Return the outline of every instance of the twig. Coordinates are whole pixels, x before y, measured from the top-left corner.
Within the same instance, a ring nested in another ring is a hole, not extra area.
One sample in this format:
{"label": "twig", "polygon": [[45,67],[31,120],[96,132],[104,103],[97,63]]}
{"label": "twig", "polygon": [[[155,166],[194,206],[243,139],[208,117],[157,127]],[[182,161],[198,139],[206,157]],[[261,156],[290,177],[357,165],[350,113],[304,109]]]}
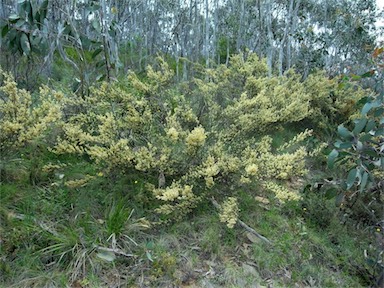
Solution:
{"label": "twig", "polygon": [[127,257],[132,257],[136,256],[132,254],[128,254],[123,251],[122,250],[117,248],[115,249],[99,246],[94,247],[100,250],[108,252],[113,252],[115,254],[121,255]]}
{"label": "twig", "polygon": [[[273,245],[273,243],[265,237],[260,234],[252,228],[245,223],[239,219],[238,218],[237,223],[247,231],[251,233],[260,239],[267,243],[271,245]],[[221,207],[215,199],[211,198],[211,201],[215,208],[216,207],[217,209],[221,209]]]}
{"label": "twig", "polygon": [[244,229],[258,237],[260,239],[268,243],[269,244],[273,245],[273,243],[265,237],[261,235],[252,228],[245,223],[239,219],[238,219],[237,223],[238,222]]}

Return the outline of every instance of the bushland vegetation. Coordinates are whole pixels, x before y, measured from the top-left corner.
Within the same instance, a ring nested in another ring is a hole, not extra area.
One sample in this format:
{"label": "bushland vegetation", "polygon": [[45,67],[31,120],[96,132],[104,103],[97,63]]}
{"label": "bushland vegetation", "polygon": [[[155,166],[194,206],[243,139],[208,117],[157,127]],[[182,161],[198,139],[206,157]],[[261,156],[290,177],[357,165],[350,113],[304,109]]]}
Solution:
{"label": "bushland vegetation", "polygon": [[[70,285],[78,287],[117,285],[185,285],[190,282],[196,285],[251,285],[262,284],[332,286],[369,285],[377,281],[382,266],[382,240],[383,119],[382,95],[360,88],[356,83],[336,78],[330,79],[322,72],[314,73],[304,80],[291,69],[281,76],[269,77],[266,62],[252,53],[232,56],[228,65],[221,65],[213,69],[202,69],[199,76],[179,84],[174,82],[174,71],[161,56],[141,75],[132,72],[118,81],[101,83],[91,87],[88,94],[79,96],[67,90],[44,86],[32,93],[19,88],[9,73],[1,72],[1,198],[2,244],[1,273],[5,284],[29,287]],[[237,272],[246,276],[246,280],[236,277]],[[339,137],[332,151],[333,137]],[[299,262],[309,263],[306,271]],[[338,172],[331,169],[337,162]]]}

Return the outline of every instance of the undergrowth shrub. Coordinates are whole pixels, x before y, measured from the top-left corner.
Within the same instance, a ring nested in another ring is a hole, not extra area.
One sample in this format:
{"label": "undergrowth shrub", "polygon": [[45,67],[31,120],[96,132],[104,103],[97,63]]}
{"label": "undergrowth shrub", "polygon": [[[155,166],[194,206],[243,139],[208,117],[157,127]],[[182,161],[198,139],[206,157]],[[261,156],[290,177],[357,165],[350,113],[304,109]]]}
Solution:
{"label": "undergrowth shrub", "polygon": [[[237,189],[257,182],[259,189],[271,192],[281,201],[296,200],[300,198],[294,183],[296,179],[304,176],[307,171],[305,163],[306,158],[319,152],[321,145],[308,148],[302,143],[313,134],[313,130],[304,130],[285,144],[274,146],[271,135],[290,124],[305,121],[316,122],[315,128],[323,121],[327,122],[329,113],[316,106],[329,96],[328,92],[319,93],[315,102],[315,95],[321,87],[303,82],[292,70],[280,77],[268,77],[266,64],[254,54],[249,54],[246,58],[242,55],[234,56],[228,67],[222,65],[215,69],[207,69],[200,79],[195,78],[188,85],[174,86],[173,73],[164,60],[160,59],[154,67],[148,67],[145,77],[140,77],[131,71],[126,83],[105,83],[91,89],[89,95],[81,97],[54,92],[43,86],[34,104],[29,93],[18,89],[10,77],[3,73],[1,112],[2,149],[10,150],[43,138],[47,143],[49,134],[56,139],[55,145],[49,148],[53,153],[81,155],[94,161],[100,168],[99,175],[126,175],[132,173],[141,173],[146,180],[145,189],[152,193],[152,202],[157,203],[157,212],[161,214],[160,222],[177,219],[194,209],[202,200],[214,197],[224,201],[221,214],[231,228],[236,221],[238,209],[227,203],[235,203]],[[64,182],[67,187],[80,187],[95,179],[96,175],[87,175],[81,179]],[[335,83],[319,74],[306,81],[330,83],[325,89],[335,88]],[[335,103],[344,103],[344,93],[338,93]]]}
{"label": "undergrowth shrub", "polygon": [[378,90],[367,97],[361,99],[358,104],[363,105],[353,121],[344,122],[337,127],[337,138],[333,145],[334,149],[328,156],[328,166],[333,170],[336,165],[340,176],[335,178],[327,186],[326,193],[336,198],[336,203],[340,208],[345,223],[351,223],[358,226],[362,225],[366,228],[365,233],[372,233],[376,239],[369,247],[369,252],[364,254],[371,267],[372,272],[377,278],[376,287],[382,286],[384,277],[383,268],[383,262],[384,248],[383,244],[384,234],[384,135],[384,94],[382,89],[383,61],[384,50],[381,46],[373,51],[372,58],[373,69],[359,76],[353,75],[354,80],[361,80],[368,77],[377,82]]}
{"label": "undergrowth shrub", "polygon": [[319,136],[325,132],[332,130],[341,122],[347,121],[356,114],[358,110],[356,105],[360,99],[370,92],[363,89],[356,85],[346,85],[340,77],[331,79],[327,78],[324,71],[319,71],[311,75],[303,82],[305,92],[309,94],[310,99],[311,113],[310,117],[303,121],[308,128],[313,129]]}
{"label": "undergrowth shrub", "polygon": [[59,102],[63,95],[53,91],[46,87],[40,88],[38,99],[33,104],[31,94],[27,91],[23,89],[18,89],[16,83],[11,75],[0,70],[0,114],[1,118],[0,131],[0,147],[2,155],[12,150],[43,138],[48,135],[52,131],[55,122],[61,119],[61,114]]}
{"label": "undergrowth shrub", "polygon": [[[8,171],[12,170],[13,162],[17,162],[20,169],[20,161],[24,158],[30,159],[30,174],[31,182],[35,182],[39,160],[41,146],[46,146],[54,136],[56,132],[56,122],[61,120],[61,108],[60,101],[63,97],[63,94],[52,90],[45,86],[41,87],[34,100],[32,96],[28,91],[18,88],[16,83],[11,75],[4,72],[0,69],[0,167],[1,181],[6,181],[15,178]],[[25,152],[23,157],[21,150]]]}
{"label": "undergrowth shrub", "polygon": [[80,99],[68,96],[65,100],[70,106],[65,106],[67,118],[62,127],[63,133],[52,150],[57,154],[70,153],[88,156],[104,169],[105,173],[140,173],[148,180],[144,187],[154,195],[152,201],[158,204],[156,210],[161,216],[160,222],[178,219],[193,209],[203,200],[214,197],[224,201],[221,212],[221,219],[231,228],[236,221],[238,208],[234,209],[237,188],[258,182],[260,189],[272,192],[280,201],[296,200],[300,198],[297,187],[287,184],[306,174],[305,158],[310,155],[316,154],[320,148],[309,151],[303,143],[313,132],[305,130],[286,143],[276,148],[272,146],[271,131],[277,131],[282,124],[298,122],[311,117],[312,109],[310,103],[311,95],[307,93],[298,75],[291,71],[284,76],[268,78],[265,63],[252,54],[245,60],[240,56],[233,57],[230,67],[221,66],[215,70],[207,70],[205,80],[194,78],[188,88],[184,85],[179,89],[172,84],[173,74],[165,61],[160,58],[156,69],[148,67],[146,77],[142,79],[132,72],[128,77],[127,83],[106,83],[92,89],[90,95]]}

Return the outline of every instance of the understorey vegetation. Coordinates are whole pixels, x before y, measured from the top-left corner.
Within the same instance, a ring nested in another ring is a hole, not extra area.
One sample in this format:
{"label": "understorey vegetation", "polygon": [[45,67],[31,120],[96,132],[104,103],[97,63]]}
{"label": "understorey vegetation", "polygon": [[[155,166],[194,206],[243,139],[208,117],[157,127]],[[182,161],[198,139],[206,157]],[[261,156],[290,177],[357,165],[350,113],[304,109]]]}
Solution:
{"label": "understorey vegetation", "polygon": [[208,69],[204,68],[189,81],[175,82],[175,71],[163,57],[157,57],[144,73],[130,72],[119,80],[94,84],[87,93],[76,94],[57,83],[32,92],[19,88],[11,74],[1,71],[0,82],[0,189],[0,272],[2,284],[8,287],[173,287],[234,287],[277,286],[352,287],[380,285],[383,262],[384,117],[383,94],[360,88],[358,79],[380,77],[382,49],[377,49],[372,58],[377,64],[375,70],[352,79],[330,78],[319,70],[304,79],[292,69],[279,76],[269,76],[267,62],[251,52],[232,56],[227,64]]}

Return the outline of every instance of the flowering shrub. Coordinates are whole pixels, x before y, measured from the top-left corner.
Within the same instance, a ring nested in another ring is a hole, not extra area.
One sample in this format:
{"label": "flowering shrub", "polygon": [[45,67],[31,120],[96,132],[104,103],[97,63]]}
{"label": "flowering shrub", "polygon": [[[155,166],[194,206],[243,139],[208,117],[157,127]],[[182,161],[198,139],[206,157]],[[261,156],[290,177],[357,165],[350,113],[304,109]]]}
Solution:
{"label": "flowering shrub", "polygon": [[[189,212],[203,199],[212,195],[233,197],[228,199],[229,207],[221,217],[231,228],[238,217],[231,212],[237,204],[230,191],[220,191],[218,183],[229,181],[236,187],[244,186],[258,181],[264,189],[272,192],[282,201],[301,198],[297,192],[284,185],[284,182],[306,174],[305,161],[308,151],[297,144],[311,135],[311,131],[305,131],[279,150],[272,149],[272,137],[265,136],[271,123],[297,121],[309,114],[309,96],[305,94],[297,76],[287,76],[276,79],[264,77],[260,80],[256,77],[263,73],[264,63],[254,57],[250,59],[260,68],[243,63],[244,67],[235,61],[234,65],[240,69],[224,71],[228,80],[222,82],[194,80],[199,95],[193,95],[197,92],[181,93],[171,86],[172,73],[165,62],[160,59],[158,68],[160,73],[149,67],[145,82],[132,72],[128,77],[128,85],[124,86],[120,83],[102,85],[92,90],[89,96],[78,100],[78,106],[85,107],[83,111],[69,116],[63,127],[63,132],[53,150],[57,153],[86,154],[112,174],[117,169],[128,172],[132,169],[144,173],[148,179],[159,179],[159,183],[149,180],[146,186],[159,203],[156,212],[168,216],[162,219],[176,219]],[[217,96],[222,90],[229,89],[235,91],[246,87],[251,92],[235,95],[224,103],[219,103]],[[241,77],[247,84],[243,87],[231,87],[229,81],[231,73],[242,73]],[[216,71],[208,70],[207,74],[214,78]],[[76,101],[69,98],[65,100],[73,106]],[[204,103],[205,108],[201,109],[199,102]],[[255,93],[258,88],[262,93]]]}
{"label": "flowering shrub", "polygon": [[61,108],[59,103],[64,94],[53,91],[46,87],[42,87],[38,96],[38,101],[35,106],[32,103],[32,97],[30,93],[23,89],[18,89],[16,83],[11,75],[0,70],[0,154],[4,157],[12,151],[29,143],[42,139],[49,134],[50,130],[54,129],[55,123],[61,119]]}
{"label": "flowering shrub", "polygon": [[[156,212],[162,214],[162,221],[174,220],[184,215],[197,206],[199,202],[212,196],[224,199],[219,218],[231,228],[235,224],[239,208],[234,191],[256,182],[261,189],[272,192],[281,202],[300,199],[298,192],[285,183],[306,175],[305,159],[320,150],[310,151],[300,143],[312,135],[312,130],[305,130],[283,145],[273,148],[270,132],[279,130],[282,125],[299,122],[322,114],[313,105],[313,96],[297,74],[291,71],[280,77],[268,77],[266,64],[255,55],[251,53],[246,60],[240,55],[233,57],[229,67],[223,66],[209,70],[199,79],[193,79],[191,83],[176,86],[172,84],[173,74],[165,61],[160,58],[156,68],[149,66],[144,80],[134,73],[130,73],[126,82],[108,83],[92,88],[88,96],[80,98],[73,95],[63,95],[44,88],[40,91],[40,102],[32,108],[30,95],[25,91],[19,90],[7,75],[2,90],[7,96],[0,106],[2,120],[1,129],[4,141],[11,138],[14,143],[23,143],[46,134],[54,121],[60,127],[56,143],[50,150],[58,154],[86,155],[102,168],[104,173],[142,173],[147,182],[145,188],[153,194],[153,201],[158,201]],[[68,187],[82,186],[94,178],[90,177],[66,183]],[[223,191],[223,187],[228,187],[227,191]]]}
{"label": "flowering shrub", "polygon": [[341,80],[337,78],[332,79],[328,79],[325,74],[325,72],[318,72],[311,75],[304,81],[304,89],[310,96],[311,115],[310,115],[308,123],[312,129],[323,130],[329,128],[334,129],[338,123],[343,122],[350,119],[352,115],[357,114],[356,103],[368,93],[364,90],[355,85],[345,85],[345,83],[337,83]]}

